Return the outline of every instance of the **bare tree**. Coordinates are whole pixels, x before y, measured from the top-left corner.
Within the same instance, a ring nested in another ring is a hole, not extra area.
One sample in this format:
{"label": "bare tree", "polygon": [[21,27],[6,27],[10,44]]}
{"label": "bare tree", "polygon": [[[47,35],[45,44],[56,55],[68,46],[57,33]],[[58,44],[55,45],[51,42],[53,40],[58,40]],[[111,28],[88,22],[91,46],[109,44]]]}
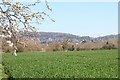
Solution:
{"label": "bare tree", "polygon": [[[46,0],[44,2],[46,7],[43,11],[39,12],[38,10],[38,12],[32,11],[32,9],[31,8],[37,5],[42,4],[41,1],[37,0],[36,1],[29,4],[25,4],[21,2],[18,0],[14,1],[16,0],[3,0],[1,1],[0,2],[0,30],[1,30],[0,32],[2,32],[1,37],[7,38],[9,43],[14,49],[14,55],[17,56],[16,52],[17,48],[16,45],[19,43],[23,44],[19,41],[19,39],[18,34],[23,33],[25,31],[35,31],[37,30],[35,26],[32,24],[41,24],[41,21],[42,23],[45,19],[45,17],[47,17],[54,22],[54,20],[50,18],[50,17],[47,13],[47,11],[52,11],[52,10],[48,4],[48,1]],[[24,27],[21,27],[22,26]]]}

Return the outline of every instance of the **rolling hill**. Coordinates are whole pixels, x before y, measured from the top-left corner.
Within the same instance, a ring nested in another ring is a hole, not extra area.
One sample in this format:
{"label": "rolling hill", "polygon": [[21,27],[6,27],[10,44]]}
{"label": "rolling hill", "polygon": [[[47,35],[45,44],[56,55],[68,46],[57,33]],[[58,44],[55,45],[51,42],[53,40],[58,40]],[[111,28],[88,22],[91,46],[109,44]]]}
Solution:
{"label": "rolling hill", "polygon": [[[101,41],[113,39],[115,40],[118,39],[118,35],[110,35],[102,36],[94,38],[89,36],[79,36],[67,33],[63,33],[53,32],[41,32],[33,33],[31,32],[27,35],[30,37],[34,38],[38,38],[39,39],[41,43],[53,43],[58,41],[69,40],[67,39],[71,40],[76,43],[83,41],[83,40],[90,41],[92,40],[96,42],[97,41]],[[23,36],[26,37],[26,35]]]}

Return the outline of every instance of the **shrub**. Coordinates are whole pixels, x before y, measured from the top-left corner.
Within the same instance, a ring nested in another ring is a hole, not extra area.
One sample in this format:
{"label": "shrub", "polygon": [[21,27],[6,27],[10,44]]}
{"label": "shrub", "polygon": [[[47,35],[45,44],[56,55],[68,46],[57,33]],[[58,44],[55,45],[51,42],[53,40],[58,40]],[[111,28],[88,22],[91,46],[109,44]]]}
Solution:
{"label": "shrub", "polygon": [[24,52],[24,48],[23,45],[18,44],[17,47],[17,52]]}
{"label": "shrub", "polygon": [[3,49],[2,47],[2,51],[6,53],[11,53],[13,50],[13,48],[6,46],[5,45]]}
{"label": "shrub", "polygon": [[102,49],[117,49],[115,45],[112,43],[108,43],[108,40],[105,45],[103,45]]}
{"label": "shrub", "polygon": [[28,52],[37,51],[42,51],[41,45],[39,41],[35,40],[27,40],[29,41],[25,41],[26,48],[25,46],[24,48],[24,52]]}
{"label": "shrub", "polygon": [[70,45],[72,46],[69,46],[68,50],[70,51],[74,51],[75,50],[75,46],[74,45]]}
{"label": "shrub", "polygon": [[76,50],[79,51],[80,51],[80,47],[77,47]]}
{"label": "shrub", "polygon": [[49,45],[49,49],[51,49],[53,51],[62,51],[62,49],[61,44],[57,43],[52,44],[50,47]]}
{"label": "shrub", "polygon": [[[17,52],[28,52],[37,51],[41,51],[42,49],[41,50],[41,45],[39,41],[35,40],[27,40],[29,41],[24,41],[24,42],[26,46],[25,48],[24,45],[20,44],[17,44],[17,49],[18,47]],[[2,47],[2,51],[5,52],[10,52],[8,53],[13,52],[13,48],[8,46],[5,42],[3,42]]]}
{"label": "shrub", "polygon": [[13,48],[8,46],[8,43],[7,45],[6,40],[3,40],[2,43],[2,51],[6,53],[9,53],[13,51]]}

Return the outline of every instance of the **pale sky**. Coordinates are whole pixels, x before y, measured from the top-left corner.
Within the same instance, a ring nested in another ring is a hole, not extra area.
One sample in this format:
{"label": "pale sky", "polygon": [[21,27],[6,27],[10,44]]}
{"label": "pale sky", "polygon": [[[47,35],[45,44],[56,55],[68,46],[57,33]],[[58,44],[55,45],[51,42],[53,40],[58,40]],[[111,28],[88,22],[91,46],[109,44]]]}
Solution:
{"label": "pale sky", "polygon": [[[39,27],[39,31],[44,32],[56,32],[69,33],[81,36],[88,36],[95,37],[108,35],[113,34],[117,34],[118,32],[118,0],[47,0],[49,1],[49,5],[52,7],[53,11],[48,13],[52,19],[53,18],[56,22],[55,23],[50,21],[48,18],[44,20],[46,21],[41,25],[36,25],[34,26]],[[46,7],[45,4],[41,4],[32,9],[34,11],[41,11]],[[31,2],[34,0],[23,0],[24,3]]]}
{"label": "pale sky", "polygon": [[[49,2],[118,2],[120,0],[47,0]],[[26,2],[30,2],[39,1],[37,0],[11,0],[9,1],[13,1]],[[45,0],[38,0],[44,2]],[[8,0],[4,0],[6,1]]]}
{"label": "pale sky", "polygon": [[51,32],[58,32],[69,33],[81,36],[88,36],[95,37],[107,35],[113,34],[117,34],[118,32],[118,3],[116,2],[51,2],[50,4],[53,9],[53,10],[50,14],[50,15],[56,22],[54,23],[47,19],[42,25],[38,25],[40,26],[40,31]]}

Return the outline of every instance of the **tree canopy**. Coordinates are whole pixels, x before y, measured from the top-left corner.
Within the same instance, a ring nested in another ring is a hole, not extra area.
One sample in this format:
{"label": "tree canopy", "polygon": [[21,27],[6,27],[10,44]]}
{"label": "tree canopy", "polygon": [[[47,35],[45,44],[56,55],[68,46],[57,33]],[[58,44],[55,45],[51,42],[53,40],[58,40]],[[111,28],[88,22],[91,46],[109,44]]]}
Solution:
{"label": "tree canopy", "polygon": [[[31,3],[33,4],[25,4],[19,1],[20,0],[15,1],[11,0],[2,0],[2,2],[0,2],[0,27],[1,31],[3,29],[10,30],[11,34],[12,35],[18,32],[26,30],[35,31],[36,29],[36,28],[33,24],[33,23],[40,24],[41,24],[42,20],[43,22],[46,16],[51,20],[54,22],[54,20],[50,18],[51,17],[47,14],[46,10],[47,12],[47,10],[52,11],[52,7],[51,9],[49,5],[48,6],[48,2],[49,1],[45,0],[46,7],[45,10],[44,10],[40,12],[39,11],[37,12],[31,11],[31,9],[32,7],[43,3],[40,2],[42,1],[36,0],[37,1],[33,0],[36,1]],[[20,26],[22,25],[25,27],[22,27],[22,30]]]}
{"label": "tree canopy", "polygon": [[42,1],[38,0],[32,0],[35,2],[22,2],[19,0],[0,0],[0,32],[3,32],[0,35],[0,39],[1,37],[1,36],[7,38],[8,40],[8,37],[10,41],[7,42],[11,42],[11,43],[14,48],[14,52],[16,55],[16,51],[17,49],[16,44],[17,44],[19,39],[18,35],[21,33],[28,31],[28,32],[31,31],[37,31],[37,29],[34,24],[38,24],[38,25],[42,23],[45,19],[45,18],[49,18],[51,21],[55,22],[49,15],[47,12],[48,11],[52,11],[52,9],[49,5],[47,0],[44,0],[45,6],[46,6],[44,10],[40,11],[38,9],[37,13],[36,11],[32,11],[32,8],[35,6],[43,3],[43,0]]}

